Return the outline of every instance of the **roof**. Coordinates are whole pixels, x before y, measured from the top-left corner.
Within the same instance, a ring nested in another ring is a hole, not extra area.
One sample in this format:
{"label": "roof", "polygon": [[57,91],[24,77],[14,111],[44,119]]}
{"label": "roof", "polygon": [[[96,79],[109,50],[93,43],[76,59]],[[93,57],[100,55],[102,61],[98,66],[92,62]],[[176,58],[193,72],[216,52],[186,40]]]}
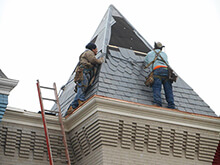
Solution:
{"label": "roof", "polygon": [[[100,67],[94,83],[86,92],[86,97],[87,99],[94,95],[98,95],[128,101],[149,105],[153,105],[153,99],[152,88],[144,86],[145,77],[149,74],[149,70],[143,70],[144,62],[144,58],[149,51],[153,49],[151,46],[137,31],[122,15],[112,4],[108,9],[106,13],[91,40],[91,41],[97,45],[100,52],[96,55],[98,59],[101,55],[105,57],[105,62]],[[212,116],[217,116],[214,112],[184,80],[179,75],[177,82],[173,84],[173,90],[176,108],[181,111]],[[59,98],[63,114],[65,113],[70,104],[73,100],[75,95],[74,89],[75,85],[73,81],[74,76],[74,72],[73,72]],[[167,106],[164,93],[162,89],[163,108]]]}
{"label": "roof", "polygon": [[7,76],[3,73],[1,69],[0,70],[0,78],[7,78]]}

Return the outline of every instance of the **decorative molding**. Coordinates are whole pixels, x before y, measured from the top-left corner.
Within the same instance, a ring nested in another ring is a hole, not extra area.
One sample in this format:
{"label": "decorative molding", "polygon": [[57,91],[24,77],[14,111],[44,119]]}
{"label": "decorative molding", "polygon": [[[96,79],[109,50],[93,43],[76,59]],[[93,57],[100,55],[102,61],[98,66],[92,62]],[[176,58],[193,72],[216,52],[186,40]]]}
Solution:
{"label": "decorative molding", "polygon": [[[212,162],[219,142],[219,138],[215,136],[207,136],[199,131],[192,133],[186,130],[182,131],[175,129],[166,128],[159,124],[157,125],[149,124],[146,120],[146,124],[140,123],[134,119],[130,122],[116,119],[114,121],[107,119],[102,119],[102,117],[98,117],[83,125],[77,129],[72,130],[69,134],[69,139],[68,141],[70,154],[72,159],[77,162],[81,160],[88,155],[101,146],[118,147],[126,150],[129,149],[147,154],[147,152],[155,154],[168,155],[175,157],[208,162]],[[32,152],[34,160],[44,160],[46,152],[46,144],[43,132],[39,133],[34,130],[26,130],[20,126],[14,127],[3,124],[0,128],[0,146],[3,146],[5,155],[11,157],[18,156],[22,158],[29,159]],[[65,150],[62,141],[62,136],[57,131],[50,134],[51,143],[54,160],[57,161],[65,162]]]}
{"label": "decorative molding", "polygon": [[[136,152],[141,152],[144,154],[158,154],[175,158],[181,158],[190,161],[195,161],[212,162],[219,142],[219,134],[220,130],[219,126],[220,120],[214,117],[200,116],[190,114],[156,107],[130,103],[96,96],[90,99],[80,107],[70,116],[63,121],[66,129],[70,155],[71,155],[71,161],[78,163],[86,158],[99,149],[105,146],[117,148],[121,150]],[[42,123],[41,114],[25,111],[25,110],[8,107],[3,120],[0,126],[0,146],[3,146],[4,154],[9,157],[16,156],[21,158],[28,159],[33,155],[33,160],[45,161],[46,147]],[[52,150],[55,161],[65,162],[65,153],[62,145],[59,124],[57,116],[53,116],[47,115],[48,126],[50,134]]]}
{"label": "decorative molding", "polygon": [[[129,103],[124,101],[120,101],[115,99],[106,98],[95,96],[90,99],[84,104],[80,107],[71,115],[67,118],[63,120],[66,131],[68,132],[75,128],[78,125],[91,116],[97,112],[105,112],[105,113],[118,115],[130,117],[164,123],[174,124],[174,125],[194,128],[218,132],[220,132],[220,117],[213,117],[198,115],[191,114],[176,110],[173,110],[151,106],[148,106],[139,104]],[[9,107],[8,107],[4,117],[2,121],[6,121],[12,123],[16,123],[38,127],[42,127],[42,121],[41,114],[32,112],[29,112],[25,110]],[[46,115],[48,123],[48,128],[59,130],[59,123],[57,117],[58,116]]]}
{"label": "decorative molding", "polygon": [[179,158],[198,161],[212,162],[219,142],[218,136],[207,136],[199,131],[192,133],[188,130],[183,130],[173,129],[167,128],[162,125],[153,125],[146,122],[146,125],[142,123],[136,122],[136,118],[131,120],[135,122],[128,122],[124,120],[113,121],[106,119],[101,119],[101,116],[99,119],[95,119],[88,124],[83,125],[79,128],[72,131],[70,135],[71,142],[71,146],[73,150],[74,159],[77,161],[81,160],[96,149],[101,146],[118,147],[125,150],[132,150],[132,152],[136,152],[140,151],[144,154],[151,153],[164,155]]}
{"label": "decorative molding", "polygon": [[[41,115],[40,113],[30,112],[23,109],[20,109],[11,107],[7,107],[4,117],[2,120],[2,122],[5,122],[15,124],[19,124],[33,127],[42,128],[43,128],[43,124]],[[46,115],[46,119],[48,124],[47,124],[49,129],[58,130],[60,130],[60,124],[59,126],[58,116]]]}
{"label": "decorative molding", "polygon": [[65,124],[67,131],[71,130],[80,123],[93,114],[98,111],[113,114],[142,119],[145,119],[157,122],[174,124],[175,125],[190,127],[194,128],[199,129],[214,131],[220,132],[220,117],[215,117],[195,114],[164,108],[152,106],[130,102],[114,99],[104,97],[96,95],[87,101],[84,105],[80,107],[70,116],[66,119]]}
{"label": "decorative molding", "polygon": [[[31,158],[33,154],[33,159],[36,160],[44,160],[46,155],[47,150],[46,147],[46,142],[44,134],[42,129],[41,133],[35,131],[35,130],[31,131],[31,130],[28,131],[21,127],[22,126],[17,126],[16,128],[8,126],[9,125],[3,125],[1,126],[0,127],[0,146],[4,148],[4,154],[5,156],[14,157],[18,157],[26,159],[30,159]],[[65,148],[62,142],[62,136],[57,132],[53,132],[50,136],[52,148],[53,156],[54,160],[57,161],[65,162],[66,161],[65,152]]]}
{"label": "decorative molding", "polygon": [[9,95],[10,91],[17,85],[19,81],[17,80],[10,79],[6,78],[0,78],[0,94],[4,94]]}

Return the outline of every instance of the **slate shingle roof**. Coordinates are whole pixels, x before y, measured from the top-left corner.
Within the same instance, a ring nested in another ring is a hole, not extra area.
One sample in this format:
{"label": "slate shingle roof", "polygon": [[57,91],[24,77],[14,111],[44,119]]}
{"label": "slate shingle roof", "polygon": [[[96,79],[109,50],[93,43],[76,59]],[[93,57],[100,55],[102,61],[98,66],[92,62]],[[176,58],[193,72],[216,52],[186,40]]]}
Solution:
{"label": "slate shingle roof", "polygon": [[[143,70],[144,63],[143,63],[145,55],[153,48],[149,44],[136,30],[119,12],[115,7],[111,5],[105,15],[91,40],[96,44],[100,52],[97,54],[97,58],[101,56],[105,56],[105,62],[101,65],[97,74],[96,79],[92,86],[87,90],[86,95],[87,99],[96,94],[97,95],[138,103],[149,105],[153,105],[152,88],[144,86],[145,77],[149,74],[149,70]],[[216,116],[213,110],[194,92],[192,88],[179,77],[176,83],[173,83],[174,97],[177,110],[188,112],[212,116]],[[74,89],[75,83],[72,81],[74,77],[74,72],[65,86],[65,88],[60,97],[60,104],[64,115],[69,105],[73,101],[75,94]],[[167,106],[164,93],[162,89],[163,107]]]}

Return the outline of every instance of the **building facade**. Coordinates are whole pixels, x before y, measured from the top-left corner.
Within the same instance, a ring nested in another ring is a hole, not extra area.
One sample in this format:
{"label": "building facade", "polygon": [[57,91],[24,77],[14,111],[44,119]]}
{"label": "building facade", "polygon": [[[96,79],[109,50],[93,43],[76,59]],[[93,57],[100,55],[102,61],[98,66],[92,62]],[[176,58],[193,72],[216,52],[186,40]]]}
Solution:
{"label": "building facade", "polygon": [[[109,165],[118,165],[122,164],[139,165],[163,164],[172,165],[179,165],[192,164],[205,165],[212,164],[219,141],[219,129],[220,121],[218,117],[213,117],[188,113],[164,108],[157,108],[152,106],[123,101],[114,99],[95,96],[91,98],[72,115],[65,119],[64,123],[66,131],[71,161],[72,164]],[[41,114],[39,114],[18,109],[7,109],[6,113],[0,126],[1,143],[0,152],[0,156],[2,165],[17,164],[15,165],[45,164],[49,164],[47,153],[46,143],[41,118]],[[65,164],[65,151],[60,131],[57,117],[48,115],[47,118],[54,162],[58,165]]]}
{"label": "building facade", "polygon": [[[194,92],[192,88],[179,77],[177,82],[173,84],[175,101],[177,108],[176,110],[166,108],[165,94],[162,92],[163,102],[163,107],[157,107],[153,106],[152,89],[144,85],[145,76],[150,72],[143,69],[144,64],[143,59],[152,48],[149,44],[123,16],[115,7],[111,5],[104,16],[91,41],[96,44],[99,50],[96,58],[104,57],[105,61],[98,69],[95,81],[86,92],[87,101],[79,107],[70,115],[64,118],[64,123],[70,155],[71,164],[76,165],[185,165],[211,165],[219,161],[218,155],[218,151],[220,127],[220,119],[208,105]],[[0,165],[30,165],[49,164],[41,114],[30,112],[20,109],[8,107],[0,124]],[[60,130],[57,116],[50,115],[46,115],[51,142],[54,164],[57,165],[66,164],[65,151]],[[75,84],[72,80],[74,76],[74,72],[70,77],[64,89],[59,98],[63,115],[65,114],[75,95],[73,91]],[[55,105],[52,109],[56,109]]]}

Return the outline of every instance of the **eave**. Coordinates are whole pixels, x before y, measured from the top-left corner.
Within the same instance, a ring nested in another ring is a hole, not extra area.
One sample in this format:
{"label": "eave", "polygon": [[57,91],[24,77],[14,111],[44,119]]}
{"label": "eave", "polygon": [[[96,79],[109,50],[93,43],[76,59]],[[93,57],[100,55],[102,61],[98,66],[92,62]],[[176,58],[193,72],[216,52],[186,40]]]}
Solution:
{"label": "eave", "polygon": [[[116,99],[95,95],[89,99],[81,106],[77,109],[70,115],[63,119],[65,130],[69,132],[83,121],[84,121],[96,113],[102,113],[114,115],[118,115],[126,117],[136,118],[146,120],[163,123],[173,124],[173,125],[193,128],[211,131],[218,132],[220,133],[220,118],[211,116],[201,115],[175,110],[148,105],[142,104]],[[19,109],[8,107],[2,122],[6,122],[26,125],[43,128],[42,120],[41,118],[41,114]],[[51,129],[60,130],[58,120],[56,116],[46,115],[48,126]]]}
{"label": "eave", "polygon": [[17,85],[19,81],[17,80],[10,79],[6,78],[0,78],[0,94],[4,94],[9,95],[10,91]]}
{"label": "eave", "polygon": [[165,108],[148,105],[142,104],[116,99],[96,95],[91,98],[82,106],[77,109],[74,113],[67,117],[65,123],[67,131],[72,129],[86,118],[97,112],[109,113],[123,116],[132,117],[141,119],[145,119],[158,122],[166,123],[200,129],[213,131],[220,132],[220,118],[211,116],[201,115]]}

